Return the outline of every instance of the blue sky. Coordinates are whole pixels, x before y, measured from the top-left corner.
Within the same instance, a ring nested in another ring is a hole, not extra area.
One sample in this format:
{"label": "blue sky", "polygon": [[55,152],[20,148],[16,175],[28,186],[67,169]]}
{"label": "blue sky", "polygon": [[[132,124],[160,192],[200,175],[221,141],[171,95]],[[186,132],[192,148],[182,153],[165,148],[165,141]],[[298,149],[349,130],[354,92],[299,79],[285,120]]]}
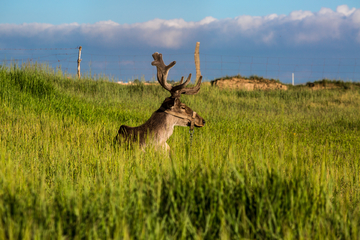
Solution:
{"label": "blue sky", "polygon": [[[299,65],[312,67],[309,74],[313,77],[314,58],[319,58],[323,62],[335,57],[338,61],[329,65],[337,69],[334,78],[343,77],[347,79],[360,78],[360,59],[356,60],[360,55],[360,0],[349,0],[345,1],[331,0],[310,0],[296,1],[282,0],[266,1],[254,0],[250,1],[210,0],[192,1],[188,0],[176,1],[145,1],[141,0],[125,1],[106,0],[68,1],[44,1],[14,0],[2,2],[0,9],[0,59],[13,58],[13,52],[1,50],[5,48],[73,48],[81,45],[83,49],[83,62],[89,61],[90,54],[116,55],[118,58],[127,54],[149,56],[140,62],[151,62],[151,54],[157,51],[166,54],[188,54],[191,60],[195,42],[201,41],[200,49],[203,56],[217,55],[215,63],[225,55],[234,55],[240,60],[245,57],[269,59],[288,58],[309,58],[308,63],[291,65],[292,72],[300,69]],[[208,78],[229,74],[223,67],[215,66],[210,69],[210,61],[208,65],[209,70],[221,69],[221,72],[212,71]],[[352,71],[350,75],[342,75],[341,65],[351,66],[345,71]],[[244,75],[258,74],[251,64]],[[237,69],[242,75],[244,71],[238,66],[234,66],[232,70]],[[181,62],[180,55],[172,59]],[[134,60],[125,60],[121,63],[130,63]],[[317,72],[324,72],[325,66]],[[92,62],[94,59],[96,55],[91,55]],[[139,69],[130,64],[132,69]],[[268,73],[266,64],[265,74]]]}
{"label": "blue sky", "polygon": [[181,18],[187,21],[199,21],[206,17],[211,16],[217,19],[233,18],[241,15],[260,16],[264,16],[272,14],[285,14],[287,15],[293,11],[298,10],[317,12],[323,7],[329,8],[335,11],[337,6],[346,4],[350,7],[360,8],[360,1],[356,0],[304,0],[300,1],[288,0],[275,0],[271,1],[257,0],[248,1],[230,0],[184,0],[180,1],[140,0],[123,1],[115,0],[64,0],[60,1],[38,0],[12,0],[12,1],[2,1],[0,12],[0,23],[13,23],[17,24],[34,22],[41,23],[59,24],[76,22],[80,24],[111,20],[120,24],[128,23],[129,24],[143,22],[158,18],[167,20]]}

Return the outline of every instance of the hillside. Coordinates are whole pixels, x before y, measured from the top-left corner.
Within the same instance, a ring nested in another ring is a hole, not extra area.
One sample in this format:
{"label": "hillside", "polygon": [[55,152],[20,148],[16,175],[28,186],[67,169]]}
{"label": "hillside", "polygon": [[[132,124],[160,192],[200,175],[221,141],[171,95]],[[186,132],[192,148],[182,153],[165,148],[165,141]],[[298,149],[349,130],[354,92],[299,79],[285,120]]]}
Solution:
{"label": "hillside", "polygon": [[204,85],[197,95],[180,97],[182,101],[206,119],[206,127],[195,129],[192,146],[187,128],[177,127],[168,143],[172,150],[170,156],[149,148],[144,152],[137,149],[125,149],[113,145],[113,139],[120,125],[136,126],[145,122],[169,94],[158,85],[133,85],[125,86],[103,80],[67,78],[61,70],[50,69],[45,66],[25,65],[0,68],[0,239],[49,239],[54,237],[70,239],[107,238],[141,239],[190,238],[208,239],[231,238],[265,239],[269,238],[346,239],[359,239],[360,214],[357,210],[360,198],[359,158],[360,150],[360,90],[350,89],[314,91],[301,88],[291,88],[286,91],[245,91],[223,90]]}

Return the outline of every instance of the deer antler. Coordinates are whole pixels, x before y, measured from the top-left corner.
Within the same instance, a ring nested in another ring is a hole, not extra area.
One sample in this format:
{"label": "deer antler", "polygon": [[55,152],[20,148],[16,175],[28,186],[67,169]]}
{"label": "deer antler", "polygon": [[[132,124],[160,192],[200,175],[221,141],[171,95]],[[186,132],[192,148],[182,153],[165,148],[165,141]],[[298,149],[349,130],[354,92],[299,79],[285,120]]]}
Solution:
{"label": "deer antler", "polygon": [[163,61],[162,56],[163,55],[156,52],[152,55],[154,59],[154,61],[150,64],[157,67],[157,77],[158,81],[162,87],[169,91],[171,91],[172,87],[171,85],[167,83],[167,76],[170,69],[171,68],[176,64],[176,61],[171,62],[167,67]]}
{"label": "deer antler", "polygon": [[150,64],[157,67],[157,78],[160,85],[171,93],[171,97],[174,98],[178,98],[182,94],[192,95],[197,93],[199,92],[202,78],[202,76],[200,76],[199,80],[196,86],[195,87],[186,89],[186,85],[191,81],[191,72],[186,80],[183,84],[183,77],[182,77],[179,85],[175,86],[171,86],[171,85],[167,83],[167,78],[169,70],[176,64],[176,61],[171,62],[169,65],[165,65],[162,58],[162,54],[157,52],[152,55],[154,59],[154,61]]}
{"label": "deer antler", "polygon": [[192,88],[184,88],[180,90],[180,94],[193,95],[198,93],[200,89],[202,78],[202,76],[200,76],[196,86]]}

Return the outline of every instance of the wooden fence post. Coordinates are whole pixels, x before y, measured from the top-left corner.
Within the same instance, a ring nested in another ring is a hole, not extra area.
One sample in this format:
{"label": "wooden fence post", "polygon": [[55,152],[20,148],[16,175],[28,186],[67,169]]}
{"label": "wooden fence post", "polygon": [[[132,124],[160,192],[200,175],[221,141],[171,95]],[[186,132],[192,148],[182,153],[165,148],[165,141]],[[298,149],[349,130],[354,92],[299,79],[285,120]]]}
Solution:
{"label": "wooden fence post", "polygon": [[78,78],[79,80],[81,76],[80,69],[81,55],[81,53],[82,47],[80,45],[79,50],[79,51],[77,63],[77,72]]}
{"label": "wooden fence post", "polygon": [[200,77],[201,76],[200,65],[199,50],[200,42],[197,42],[196,44],[194,56],[196,71],[196,75],[195,84],[196,84]]}

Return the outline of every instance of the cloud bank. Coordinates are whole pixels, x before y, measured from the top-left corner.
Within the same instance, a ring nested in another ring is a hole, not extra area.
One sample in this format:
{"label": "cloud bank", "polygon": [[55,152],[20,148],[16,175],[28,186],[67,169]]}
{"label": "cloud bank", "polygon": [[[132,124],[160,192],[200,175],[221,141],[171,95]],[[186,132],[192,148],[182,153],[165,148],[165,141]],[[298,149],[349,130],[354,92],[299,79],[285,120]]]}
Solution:
{"label": "cloud bank", "polygon": [[304,11],[300,10],[292,12],[288,15],[249,16],[245,15],[227,19],[216,19],[209,16],[198,22],[187,22],[182,19],[174,19],[170,20],[154,19],[147,22],[132,24],[119,24],[110,20],[98,22],[94,24],[80,24],[76,23],[56,25],[41,23],[7,24],[0,24],[0,48],[68,47],[85,46],[90,48],[139,50],[156,48],[174,50],[193,49],[196,41],[200,41],[203,50],[240,49],[275,49],[286,48],[290,49],[311,48],[338,49],[349,48],[360,49],[360,9],[350,8],[346,5],[337,6],[336,12],[326,7],[317,12]]}

